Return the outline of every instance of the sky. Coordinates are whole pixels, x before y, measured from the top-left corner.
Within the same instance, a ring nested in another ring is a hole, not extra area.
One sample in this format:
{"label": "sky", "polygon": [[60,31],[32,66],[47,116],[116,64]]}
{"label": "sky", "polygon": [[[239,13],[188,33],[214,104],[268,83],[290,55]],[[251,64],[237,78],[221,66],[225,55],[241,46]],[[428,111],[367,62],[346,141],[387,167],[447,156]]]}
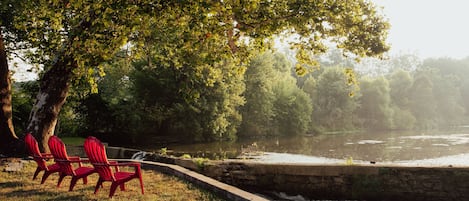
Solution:
{"label": "sky", "polygon": [[413,53],[422,58],[437,57],[450,57],[460,59],[469,56],[469,28],[468,24],[469,18],[469,1],[465,0],[372,0],[378,7],[382,7],[382,11],[391,24],[391,28],[387,40],[391,45],[390,55]]}

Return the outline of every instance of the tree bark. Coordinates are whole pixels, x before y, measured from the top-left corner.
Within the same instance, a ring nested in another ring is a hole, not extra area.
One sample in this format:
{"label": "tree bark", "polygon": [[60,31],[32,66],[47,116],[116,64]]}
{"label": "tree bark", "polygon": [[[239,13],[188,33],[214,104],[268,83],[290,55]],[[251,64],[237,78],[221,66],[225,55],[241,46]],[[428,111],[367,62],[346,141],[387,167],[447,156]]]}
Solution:
{"label": "tree bark", "polygon": [[27,131],[31,132],[38,140],[40,149],[45,152],[49,153],[48,140],[50,136],[54,135],[54,131],[58,120],[58,116],[61,109],[66,100],[70,85],[71,78],[73,74],[72,69],[76,68],[76,63],[72,57],[66,55],[65,51],[58,54],[50,69],[46,71],[40,82],[40,89],[38,93],[36,102],[31,112]]}
{"label": "tree bark", "polygon": [[12,112],[11,89],[11,80],[6,51],[5,45],[2,33],[1,26],[0,29],[0,109],[0,153],[7,155],[13,155],[17,154],[16,150],[19,140],[15,133],[12,118]]}

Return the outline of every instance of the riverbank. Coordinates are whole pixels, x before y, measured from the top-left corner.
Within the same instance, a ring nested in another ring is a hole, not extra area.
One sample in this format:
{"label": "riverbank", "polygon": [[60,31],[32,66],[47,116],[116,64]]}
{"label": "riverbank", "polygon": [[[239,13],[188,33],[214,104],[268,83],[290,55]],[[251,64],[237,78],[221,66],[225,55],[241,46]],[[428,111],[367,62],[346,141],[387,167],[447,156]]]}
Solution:
{"label": "riverbank", "polygon": [[[469,167],[463,163],[451,165],[430,165],[430,161],[440,161],[446,158],[429,160],[429,159],[422,160],[420,165],[412,164],[388,164],[381,162],[376,162],[342,159],[326,162],[320,160],[315,161],[293,162],[286,162],[285,159],[294,159],[288,154],[279,154],[284,161],[273,163],[260,161],[253,156],[265,157],[276,153],[259,153],[251,156],[247,159],[208,160],[201,158],[174,157],[160,154],[142,152],[138,150],[115,147],[107,147],[107,153],[114,158],[123,158],[138,157],[145,163],[152,161],[168,164],[172,164],[192,170],[224,183],[234,186],[249,192],[269,197],[279,195],[283,197],[289,197],[310,199],[369,200],[399,200],[406,201],[423,200],[427,201],[438,200],[469,200],[469,183],[465,182],[469,179]],[[445,159],[453,160],[459,157],[469,157],[469,155],[462,154]],[[66,147],[71,149],[75,148],[79,151],[79,147]]]}
{"label": "riverbank", "polygon": [[[213,161],[147,154],[147,160],[160,161],[173,164],[193,170],[222,182],[238,187],[247,191],[264,195],[268,197],[281,196],[283,200],[358,200],[381,201],[392,200],[411,201],[420,200],[424,201],[455,200],[469,200],[469,183],[465,182],[469,179],[469,166],[463,164],[438,166],[429,165],[401,164],[367,163],[363,161],[357,161],[339,160],[326,163],[318,161],[288,163],[284,160],[292,156],[283,155],[283,162],[269,163],[259,161],[254,158],[248,159]],[[258,156],[266,156],[273,153],[267,153]]]}

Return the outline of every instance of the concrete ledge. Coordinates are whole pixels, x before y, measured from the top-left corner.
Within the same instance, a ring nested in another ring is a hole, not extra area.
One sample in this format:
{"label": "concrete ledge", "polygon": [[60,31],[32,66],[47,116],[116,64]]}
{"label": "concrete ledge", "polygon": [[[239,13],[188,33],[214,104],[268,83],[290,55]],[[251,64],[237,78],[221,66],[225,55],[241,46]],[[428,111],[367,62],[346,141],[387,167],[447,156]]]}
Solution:
{"label": "concrete ledge", "polygon": [[269,200],[262,197],[248,192],[240,189],[236,187],[226,184],[187,169],[176,165],[165,164],[156,162],[140,161],[142,165],[142,168],[149,169],[153,169],[160,172],[167,174],[176,176],[182,179],[190,182],[205,189],[218,195],[226,199],[238,201],[245,201],[249,200],[256,201],[265,201]]}

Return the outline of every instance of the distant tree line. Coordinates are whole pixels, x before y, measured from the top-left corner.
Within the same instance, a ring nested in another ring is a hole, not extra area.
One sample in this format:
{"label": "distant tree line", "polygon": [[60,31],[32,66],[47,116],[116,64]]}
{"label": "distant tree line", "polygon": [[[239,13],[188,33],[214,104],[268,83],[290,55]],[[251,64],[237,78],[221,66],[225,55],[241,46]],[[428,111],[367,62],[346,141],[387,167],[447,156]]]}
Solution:
{"label": "distant tree line", "polygon": [[[229,62],[218,62],[216,68],[166,68],[146,59],[131,62],[126,58],[126,53],[122,51],[121,56],[104,65],[106,76],[98,80],[98,93],[91,93],[87,90],[75,87],[61,114],[57,128],[59,135],[88,135],[92,133],[108,140],[123,143],[143,143],[176,141],[181,142],[228,140],[239,138],[312,134],[334,131],[367,130],[386,130],[435,129],[461,125],[468,122],[469,99],[469,81],[463,77],[469,73],[469,59],[456,60],[447,58],[429,59],[422,62],[410,61],[405,55],[385,62],[372,61],[367,71],[357,70],[355,74],[357,82],[350,82],[347,70],[352,67],[359,68],[353,61],[340,60],[332,55],[321,60],[321,68],[304,76],[297,76],[293,64],[284,54],[268,52],[253,58],[246,69]],[[14,99],[15,122],[24,122],[31,108],[33,95],[38,86],[34,81],[15,85]],[[21,131],[26,125],[17,125],[16,129]]]}
{"label": "distant tree line", "polygon": [[[373,60],[365,62],[369,69],[363,70],[358,70],[358,84],[354,86],[347,86],[343,73],[347,69],[339,65],[345,63],[359,69],[361,65],[348,61],[341,61],[330,62],[329,68],[325,62],[323,69],[303,79],[302,89],[310,95],[313,103],[312,128],[319,131],[331,131],[357,129],[386,130],[422,130],[445,129],[462,125],[468,122],[469,112],[467,101],[469,97],[469,82],[464,78],[469,71],[469,58],[459,60],[447,58],[429,59],[420,62],[414,55],[402,55],[386,61]],[[350,98],[345,95],[347,91],[357,91]],[[359,90],[349,88],[358,86]],[[331,57],[326,60],[331,61]]]}

